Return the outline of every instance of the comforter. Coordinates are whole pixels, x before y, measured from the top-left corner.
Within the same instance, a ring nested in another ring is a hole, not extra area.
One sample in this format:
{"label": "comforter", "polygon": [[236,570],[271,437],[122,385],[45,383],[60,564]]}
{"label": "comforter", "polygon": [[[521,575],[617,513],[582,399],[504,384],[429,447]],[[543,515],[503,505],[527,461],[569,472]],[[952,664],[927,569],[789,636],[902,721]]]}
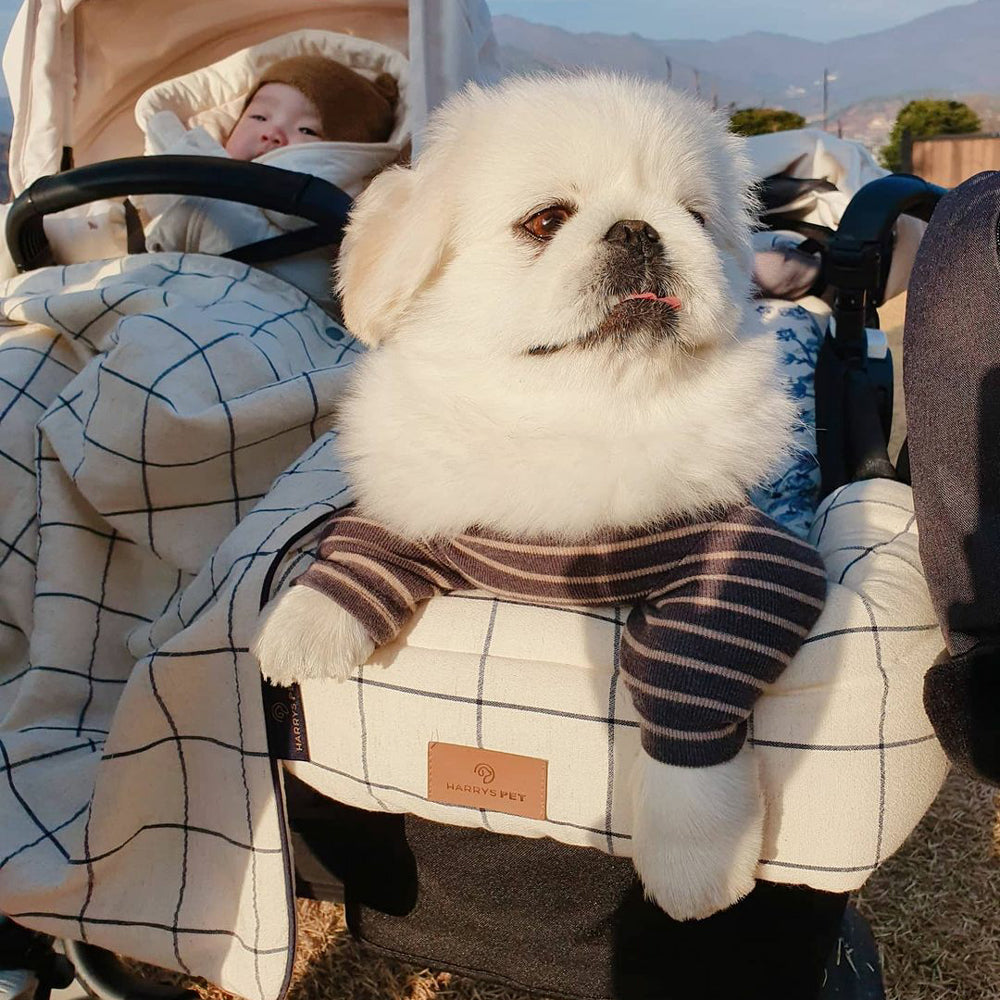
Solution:
{"label": "comforter", "polygon": [[265,732],[259,671],[245,647],[260,603],[263,575],[284,539],[340,502],[345,486],[322,432],[358,346],[298,289],[242,265],[201,255],[166,254],[47,269],[10,281],[0,291],[0,760],[0,910],[24,924],[207,977],[251,998],[278,995],[291,963],[291,878]]}

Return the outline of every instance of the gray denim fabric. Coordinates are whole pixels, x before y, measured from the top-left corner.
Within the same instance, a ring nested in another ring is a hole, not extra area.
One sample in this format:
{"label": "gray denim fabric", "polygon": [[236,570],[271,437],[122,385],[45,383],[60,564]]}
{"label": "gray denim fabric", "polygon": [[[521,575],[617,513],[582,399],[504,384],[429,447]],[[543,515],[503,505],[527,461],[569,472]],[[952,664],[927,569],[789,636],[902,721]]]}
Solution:
{"label": "gray denim fabric", "polygon": [[922,563],[950,653],[957,657],[979,644],[1000,642],[1000,255],[998,251],[998,220],[1000,216],[1000,171],[981,172],[945,196],[939,204],[916,257],[909,287],[904,339],[904,383],[911,468]]}

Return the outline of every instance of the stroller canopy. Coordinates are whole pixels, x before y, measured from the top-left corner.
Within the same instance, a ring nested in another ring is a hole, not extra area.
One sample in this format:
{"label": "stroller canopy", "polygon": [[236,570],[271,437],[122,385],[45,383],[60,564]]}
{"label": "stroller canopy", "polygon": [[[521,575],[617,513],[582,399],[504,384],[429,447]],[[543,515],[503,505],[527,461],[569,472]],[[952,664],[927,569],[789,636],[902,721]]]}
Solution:
{"label": "stroller canopy", "polygon": [[167,6],[157,0],[25,0],[15,21],[2,59],[15,116],[8,165],[15,196],[38,177],[59,171],[65,148],[71,148],[75,166],[142,153],[143,140],[134,118],[135,102],[153,84],[209,64],[248,46],[298,28],[319,28],[369,38],[402,51],[411,61],[411,120],[417,136],[426,113],[469,79],[490,79],[497,71],[496,48],[485,0],[368,0],[290,0],[277,5],[271,0],[174,0]]}

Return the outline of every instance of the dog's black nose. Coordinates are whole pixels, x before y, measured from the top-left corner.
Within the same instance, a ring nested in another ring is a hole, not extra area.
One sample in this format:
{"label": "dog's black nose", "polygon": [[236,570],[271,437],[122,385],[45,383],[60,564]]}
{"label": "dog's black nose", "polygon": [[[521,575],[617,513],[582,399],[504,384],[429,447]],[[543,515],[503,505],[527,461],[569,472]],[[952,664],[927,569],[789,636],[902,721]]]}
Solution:
{"label": "dog's black nose", "polygon": [[659,232],[644,220],[625,219],[618,221],[612,225],[605,235],[604,240],[613,244],[620,244],[631,249],[641,250],[645,256],[660,240]]}

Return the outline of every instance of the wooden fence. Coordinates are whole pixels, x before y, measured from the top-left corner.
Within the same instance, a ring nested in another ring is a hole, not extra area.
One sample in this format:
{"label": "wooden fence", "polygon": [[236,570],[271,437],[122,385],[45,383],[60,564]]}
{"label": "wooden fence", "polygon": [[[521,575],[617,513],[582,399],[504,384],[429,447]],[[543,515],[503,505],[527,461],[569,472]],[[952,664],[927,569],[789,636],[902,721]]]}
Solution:
{"label": "wooden fence", "polygon": [[902,169],[915,174],[933,183],[949,188],[982,171],[1000,169],[1000,134],[973,134],[969,135],[945,135],[928,138],[913,139],[907,144],[905,135],[901,149]]}

